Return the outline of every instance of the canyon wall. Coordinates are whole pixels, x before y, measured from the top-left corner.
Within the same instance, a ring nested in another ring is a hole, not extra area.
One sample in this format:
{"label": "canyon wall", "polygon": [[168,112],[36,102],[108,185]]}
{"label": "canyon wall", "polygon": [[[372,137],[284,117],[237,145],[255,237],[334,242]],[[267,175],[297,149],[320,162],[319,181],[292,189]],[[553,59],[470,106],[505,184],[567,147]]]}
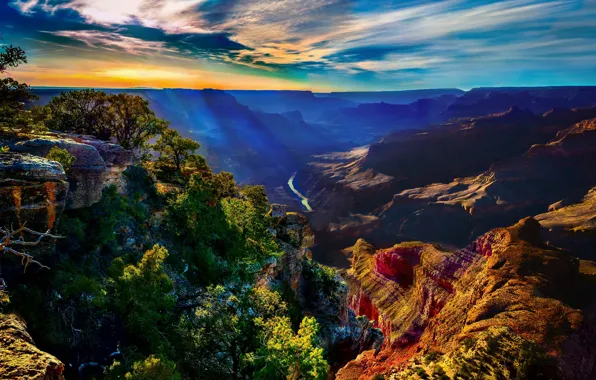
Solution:
{"label": "canyon wall", "polygon": [[[535,219],[527,218],[512,227],[493,230],[481,236],[466,248],[450,252],[433,245],[418,243],[401,243],[392,248],[377,251],[361,239],[355,248],[352,269],[346,274],[350,285],[350,308],[377,321],[385,336],[385,344],[380,353],[364,352],[338,372],[337,379],[370,379],[376,374],[383,374],[388,378],[408,378],[407,374],[424,372],[429,375],[443,371],[451,378],[462,371],[471,371],[471,377],[487,374],[515,377],[515,371],[521,368],[515,361],[522,361],[528,346],[544,353],[544,361],[552,360],[557,375],[571,379],[589,379],[596,375],[596,351],[591,343],[596,336],[591,326],[594,322],[596,306],[592,297],[585,297],[596,289],[596,278],[585,271],[579,261],[567,252],[544,244],[541,240],[541,226]],[[488,340],[507,342],[511,357],[502,359],[497,367],[485,368],[471,365],[474,355],[497,356],[479,349]],[[509,362],[513,369],[504,369]],[[423,358],[430,355],[432,360]]]}

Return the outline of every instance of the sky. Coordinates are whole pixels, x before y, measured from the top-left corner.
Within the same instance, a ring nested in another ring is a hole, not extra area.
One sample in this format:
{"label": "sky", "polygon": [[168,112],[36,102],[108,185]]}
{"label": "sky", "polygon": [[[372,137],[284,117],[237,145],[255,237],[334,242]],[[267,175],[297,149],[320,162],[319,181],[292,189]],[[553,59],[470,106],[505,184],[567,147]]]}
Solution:
{"label": "sky", "polygon": [[423,88],[462,88],[502,86],[596,85],[596,0],[407,0],[401,1],[317,0],[0,0],[0,44],[18,45],[27,51],[29,63],[10,71],[10,75],[33,86],[117,88],[130,87],[310,90],[320,92],[333,91],[400,90]]}

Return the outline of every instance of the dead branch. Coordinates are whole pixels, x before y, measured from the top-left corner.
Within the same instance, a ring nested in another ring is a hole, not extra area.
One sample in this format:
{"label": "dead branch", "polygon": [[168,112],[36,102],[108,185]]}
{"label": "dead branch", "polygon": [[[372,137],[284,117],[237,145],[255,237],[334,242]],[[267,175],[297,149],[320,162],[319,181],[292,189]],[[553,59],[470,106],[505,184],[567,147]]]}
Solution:
{"label": "dead branch", "polygon": [[[16,230],[11,227],[10,229],[0,227],[0,234],[4,234],[0,241],[0,252],[5,253],[9,253],[21,257],[21,261],[24,266],[24,272],[26,272],[28,265],[32,263],[37,265],[42,268],[50,270],[51,269],[33,258],[30,254],[18,251],[10,246],[36,246],[41,243],[42,239],[46,237],[54,239],[64,238],[61,236],[50,234],[50,229],[44,233],[33,230],[23,225],[23,226]],[[36,241],[26,241],[23,237],[23,231],[38,237]]]}

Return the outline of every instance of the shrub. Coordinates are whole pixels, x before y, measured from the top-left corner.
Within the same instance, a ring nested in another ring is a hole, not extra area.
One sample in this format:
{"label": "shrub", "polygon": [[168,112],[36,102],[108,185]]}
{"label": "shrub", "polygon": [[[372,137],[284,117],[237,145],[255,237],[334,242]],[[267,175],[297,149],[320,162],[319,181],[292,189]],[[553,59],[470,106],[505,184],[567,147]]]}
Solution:
{"label": "shrub", "polygon": [[[133,364],[131,370],[124,375],[124,379],[129,380],[178,380],[181,378],[179,373],[177,372],[175,363],[161,356],[150,355],[150,356],[143,360],[138,361]],[[121,373],[121,364],[117,362],[106,370],[106,379],[122,379]]]}
{"label": "shrub", "polygon": [[75,161],[76,157],[70,154],[67,150],[54,146],[50,151],[46,157],[48,160],[55,161],[61,164],[65,172],[69,172],[72,165]]}

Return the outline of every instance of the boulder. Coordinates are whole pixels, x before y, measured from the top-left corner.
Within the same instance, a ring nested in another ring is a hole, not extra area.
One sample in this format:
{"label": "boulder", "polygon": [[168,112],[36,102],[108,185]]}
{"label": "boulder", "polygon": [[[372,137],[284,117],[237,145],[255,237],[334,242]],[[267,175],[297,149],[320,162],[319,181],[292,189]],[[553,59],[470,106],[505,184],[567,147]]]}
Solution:
{"label": "boulder", "polygon": [[46,159],[27,154],[11,153],[2,153],[0,157],[0,226],[5,227],[12,227],[16,229],[26,223],[28,227],[36,230],[43,231],[54,229],[58,218],[65,207],[66,200],[69,187],[65,174],[60,164]]}
{"label": "boulder", "polygon": [[104,177],[105,185],[103,186],[115,185],[120,193],[124,193],[126,190],[126,182],[123,173],[129,166],[133,165],[133,155],[132,151],[127,150],[118,145],[88,137],[86,137],[81,141],[85,144],[95,147],[104,161],[106,166],[106,172]]}
{"label": "boulder", "polygon": [[66,203],[67,209],[77,209],[91,206],[101,199],[103,189],[110,185],[116,185],[120,192],[124,192],[126,187],[123,171],[133,163],[133,154],[118,145],[98,140],[89,136],[54,134],[18,142],[11,146],[11,151],[30,154],[42,157],[46,157],[52,148],[56,146],[69,152],[75,159],[67,175],[70,187]]}

